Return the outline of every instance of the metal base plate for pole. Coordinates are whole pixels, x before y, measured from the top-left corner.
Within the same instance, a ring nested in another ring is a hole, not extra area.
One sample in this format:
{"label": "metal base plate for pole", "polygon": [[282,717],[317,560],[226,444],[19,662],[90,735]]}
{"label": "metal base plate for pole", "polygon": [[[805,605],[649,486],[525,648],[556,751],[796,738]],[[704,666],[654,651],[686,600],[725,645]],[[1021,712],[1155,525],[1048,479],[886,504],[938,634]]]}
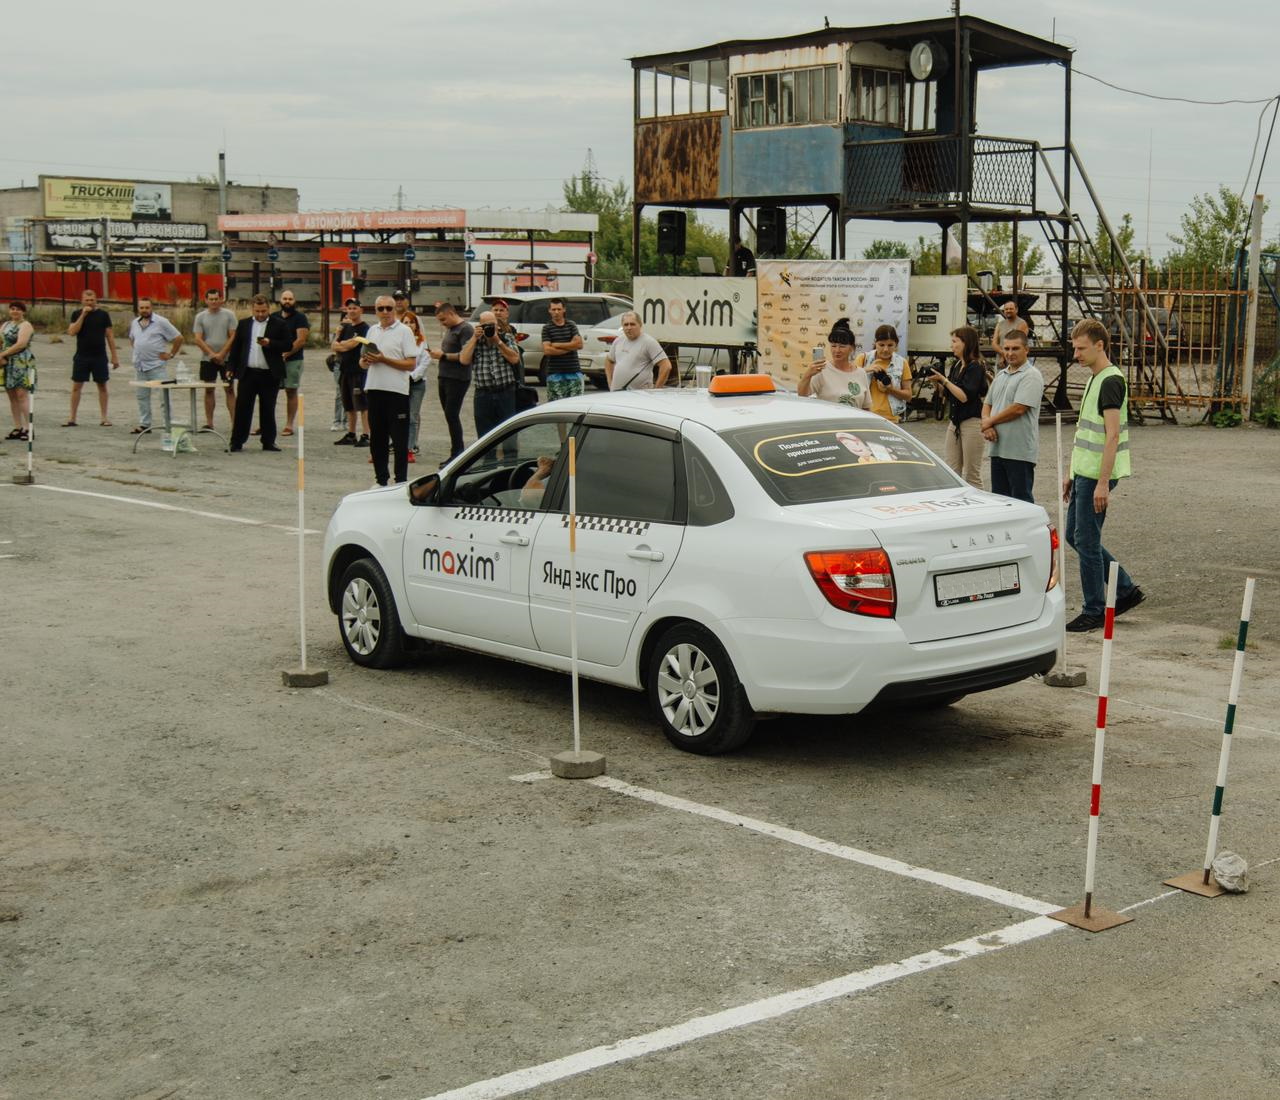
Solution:
{"label": "metal base plate for pole", "polygon": [[599,776],[605,774],[606,762],[605,757],[599,753],[584,750],[578,752],[566,751],[553,755],[550,759],[551,772],[557,777],[567,779],[581,779]]}
{"label": "metal base plate for pole", "polygon": [[283,670],[282,675],[284,687],[309,688],[327,685],[329,681],[329,675],[326,669],[310,669],[304,670],[300,669]]}
{"label": "metal base plate for pole", "polygon": [[1071,688],[1083,686],[1086,682],[1086,673],[1085,669],[1073,666],[1068,666],[1061,668],[1056,667],[1045,674],[1043,681],[1047,686],[1061,688]]}
{"label": "metal base plate for pole", "polygon": [[1093,906],[1089,916],[1084,916],[1084,903],[1047,914],[1048,917],[1091,932],[1099,932],[1131,922],[1133,918],[1125,915]]}
{"label": "metal base plate for pole", "polygon": [[34,476],[28,472],[12,475],[13,484],[26,485],[34,484]]}
{"label": "metal base plate for pole", "polygon": [[1220,896],[1227,892],[1219,885],[1211,871],[1208,883],[1204,883],[1204,872],[1202,868],[1164,881],[1164,884],[1186,892],[1209,898]]}

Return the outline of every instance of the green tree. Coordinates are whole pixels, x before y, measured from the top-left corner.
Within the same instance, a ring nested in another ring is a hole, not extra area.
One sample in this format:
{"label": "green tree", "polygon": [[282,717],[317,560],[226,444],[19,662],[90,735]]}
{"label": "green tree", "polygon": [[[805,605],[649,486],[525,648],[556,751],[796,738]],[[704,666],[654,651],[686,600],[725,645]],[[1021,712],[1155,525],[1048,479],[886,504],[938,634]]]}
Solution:
{"label": "green tree", "polygon": [[863,259],[885,259],[912,258],[912,250],[903,242],[886,239],[875,239],[863,250]]}
{"label": "green tree", "polygon": [[[1191,200],[1189,211],[1180,217],[1181,233],[1169,234],[1169,239],[1178,247],[1166,258],[1166,267],[1177,270],[1196,269],[1224,269],[1230,266],[1237,248],[1248,247],[1250,209],[1252,200],[1243,200],[1224,185],[1219,185],[1217,195],[1207,192],[1199,194]],[[1268,207],[1264,204],[1264,215]]]}
{"label": "green tree", "polygon": [[[1010,277],[1013,252],[1013,225],[1007,222],[984,223],[971,235],[968,262],[969,272],[972,276],[979,271],[990,270],[1001,276]],[[1042,273],[1044,261],[1043,249],[1033,246],[1028,232],[1020,232],[1018,239],[1018,277]]]}
{"label": "green tree", "polygon": [[599,258],[595,271],[597,285],[604,290],[630,292],[632,247],[631,232],[631,205],[629,189],[622,180],[608,184],[585,170],[563,183],[564,212],[596,213],[600,221],[595,238],[595,249]]}
{"label": "green tree", "polygon": [[1142,256],[1134,247],[1135,232],[1131,213],[1125,212],[1118,224],[1113,223],[1119,248],[1118,252],[1114,247],[1106,232],[1101,216],[1097,218],[1093,238],[1095,247],[1104,270],[1121,268],[1120,254],[1135,268]]}
{"label": "green tree", "polygon": [[910,249],[909,254],[913,265],[912,269],[914,274],[921,275],[941,275],[941,246],[937,237],[927,238],[921,234]]}

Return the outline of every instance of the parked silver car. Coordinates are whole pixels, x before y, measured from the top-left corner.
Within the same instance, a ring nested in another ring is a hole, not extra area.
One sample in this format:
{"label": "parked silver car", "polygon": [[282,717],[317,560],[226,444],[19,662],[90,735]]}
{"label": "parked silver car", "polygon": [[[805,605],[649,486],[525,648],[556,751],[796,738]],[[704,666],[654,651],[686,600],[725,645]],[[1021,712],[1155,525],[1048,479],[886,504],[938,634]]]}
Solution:
{"label": "parked silver car", "polygon": [[588,366],[588,355],[593,349],[586,347],[588,330],[633,308],[631,300],[624,296],[612,294],[523,292],[485,295],[475,307],[471,316],[472,322],[495,301],[504,300],[509,304],[510,320],[520,342],[526,375],[536,375],[539,382],[545,384],[546,374],[542,362],[541,334],[543,325],[550,322],[548,306],[551,299],[558,298],[565,302],[567,318],[577,325],[584,339],[584,348],[580,355],[584,371]]}

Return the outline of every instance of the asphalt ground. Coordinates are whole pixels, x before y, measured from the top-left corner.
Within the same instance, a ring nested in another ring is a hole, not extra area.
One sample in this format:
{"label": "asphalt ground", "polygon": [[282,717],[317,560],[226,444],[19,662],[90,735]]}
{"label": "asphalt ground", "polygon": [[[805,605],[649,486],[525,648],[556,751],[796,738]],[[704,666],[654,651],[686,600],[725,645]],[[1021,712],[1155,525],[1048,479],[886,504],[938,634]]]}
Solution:
{"label": "asphalt ground", "polygon": [[[742,753],[711,760],[676,753],[658,732],[640,695],[584,682],[583,739],[610,762],[604,784],[544,779],[547,758],[571,740],[567,678],[459,651],[438,650],[405,670],[373,674],[348,663],[322,595],[318,533],[305,536],[309,663],[330,670],[327,688],[284,689],[279,671],[298,662],[296,439],[281,453],[224,454],[201,436],[196,454],[166,455],[150,437],[131,453],[132,389],[113,380],[113,429],[98,428],[90,393],[76,429],[45,428],[65,418],[68,347],[40,341],[36,486],[10,485],[25,452],[0,445],[0,574],[6,589],[3,779],[0,783],[0,1097],[481,1097],[1009,1097],[1275,1095],[1279,1084],[1280,970],[1276,958],[1280,702],[1274,612],[1280,432],[1161,426],[1134,429],[1137,476],[1120,490],[1106,536],[1150,598],[1117,623],[1095,903],[1135,920],[1095,936],[1041,915],[1081,900],[1101,638],[1072,636],[1069,661],[1088,670],[1088,689],[1050,689],[1035,681],[972,697],[945,711],[768,720]],[[1245,573],[1259,577],[1220,839],[1251,862],[1251,892],[1207,901],[1161,885],[1202,862],[1236,632]],[[330,446],[331,380],[312,351],[302,385],[308,407],[306,528],[319,533],[340,494],[371,482],[363,452]],[[430,394],[424,408],[424,459],[442,456],[443,424]],[[940,446],[940,426],[911,424],[921,439]],[[1051,499],[1047,459],[1036,491]]]}

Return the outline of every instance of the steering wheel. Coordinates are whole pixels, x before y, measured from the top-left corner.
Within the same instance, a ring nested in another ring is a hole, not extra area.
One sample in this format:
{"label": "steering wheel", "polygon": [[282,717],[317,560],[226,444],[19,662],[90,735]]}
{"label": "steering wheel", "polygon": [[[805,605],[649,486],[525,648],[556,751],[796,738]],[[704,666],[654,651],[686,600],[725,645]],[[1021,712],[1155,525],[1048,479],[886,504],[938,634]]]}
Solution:
{"label": "steering wheel", "polygon": [[537,459],[530,459],[519,464],[510,471],[509,489],[520,489],[524,487],[536,471],[538,466]]}

